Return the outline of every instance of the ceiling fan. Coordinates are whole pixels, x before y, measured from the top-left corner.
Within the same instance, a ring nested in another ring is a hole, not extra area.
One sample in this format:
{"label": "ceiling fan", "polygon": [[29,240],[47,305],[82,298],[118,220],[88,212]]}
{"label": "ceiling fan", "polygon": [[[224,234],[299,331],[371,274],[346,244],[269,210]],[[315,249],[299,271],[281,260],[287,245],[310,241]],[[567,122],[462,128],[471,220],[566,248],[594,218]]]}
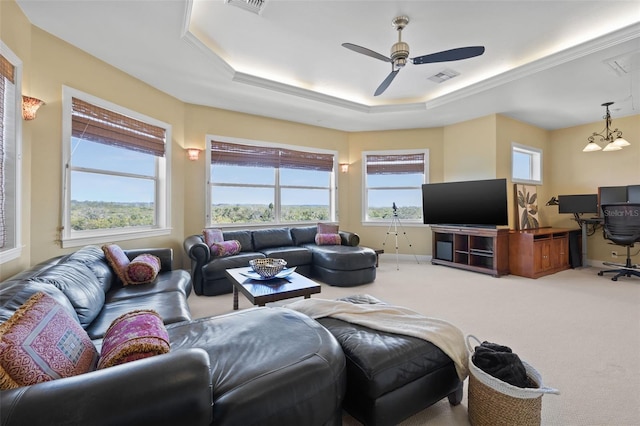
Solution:
{"label": "ceiling fan", "polygon": [[401,68],[402,68],[409,62],[417,65],[420,64],[453,61],[471,58],[483,54],[485,50],[484,46],[474,46],[457,48],[412,58],[409,58],[409,48],[408,44],[402,41],[401,36],[402,31],[409,22],[408,16],[399,16],[392,20],[393,25],[398,32],[398,42],[392,45],[390,57],[385,56],[367,48],[350,43],[343,43],[342,46],[359,53],[387,62],[391,63],[391,72],[380,85],[374,94],[376,96],[382,94],[389,86]]}

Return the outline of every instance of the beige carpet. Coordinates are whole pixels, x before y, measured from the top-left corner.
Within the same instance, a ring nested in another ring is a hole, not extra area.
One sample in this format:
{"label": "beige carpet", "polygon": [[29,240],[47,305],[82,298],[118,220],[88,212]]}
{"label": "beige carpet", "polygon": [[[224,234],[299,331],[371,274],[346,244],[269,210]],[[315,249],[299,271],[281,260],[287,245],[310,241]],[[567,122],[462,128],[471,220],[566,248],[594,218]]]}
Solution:
{"label": "beige carpet", "polygon": [[[354,294],[370,294],[387,302],[408,307],[424,314],[448,320],[457,326],[466,334],[472,334],[481,339],[508,345],[542,375],[544,384],[560,390],[561,395],[545,395],[542,399],[542,424],[564,426],[640,426],[640,278],[622,278],[617,282],[596,275],[598,269],[593,267],[565,271],[535,280],[513,276],[495,277],[431,264],[423,260],[418,264],[413,256],[401,256],[398,264],[395,254],[386,254],[382,255],[375,283],[349,288],[323,286],[320,294],[312,296],[332,299]],[[406,420],[402,425],[468,425],[467,410],[467,380],[462,404],[452,408],[446,399]],[[193,294],[189,300],[194,318],[232,312],[232,294],[207,298]],[[345,414],[344,426],[356,426],[361,424]],[[240,294],[240,309],[250,308],[250,303]]]}

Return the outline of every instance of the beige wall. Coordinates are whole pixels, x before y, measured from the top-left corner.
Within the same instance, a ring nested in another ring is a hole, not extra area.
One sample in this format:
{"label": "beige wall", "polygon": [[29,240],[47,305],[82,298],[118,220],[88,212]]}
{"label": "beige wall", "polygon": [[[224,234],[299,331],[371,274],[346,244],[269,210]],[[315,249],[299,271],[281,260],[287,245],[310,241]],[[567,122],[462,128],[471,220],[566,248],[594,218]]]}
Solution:
{"label": "beige wall", "polygon": [[[183,256],[182,241],[186,235],[199,232],[204,225],[206,160],[203,155],[197,162],[187,161],[183,147],[204,147],[207,134],[337,150],[339,162],[351,163],[348,174],[338,173],[340,227],[360,233],[363,245],[394,251],[394,244],[387,236],[388,226],[364,226],[361,221],[362,201],[362,151],[401,149],[429,149],[431,182],[509,177],[511,172],[510,153],[511,142],[542,148],[544,152],[544,184],[538,188],[542,224],[574,228],[575,222],[543,205],[551,195],[595,192],[598,186],[640,184],[640,116],[614,119],[614,125],[621,128],[632,146],[618,153],[581,153],[587,135],[602,128],[602,122],[549,132],[499,115],[492,115],[440,128],[350,133],[217,109],[185,104],[106,64],[31,25],[13,1],[0,1],[0,37],[24,62],[23,93],[46,100],[35,121],[23,122],[23,257],[0,266],[0,279],[10,276],[29,265],[73,250],[63,250],[58,243],[61,205],[61,154],[62,86],[66,85],[168,123],[172,124],[172,143],[171,234],[163,237],[117,242],[124,247],[168,246],[174,249],[177,266],[182,265]],[[411,246],[400,236],[399,253],[424,255],[431,253],[431,233],[426,225],[405,226]],[[606,260],[610,251],[600,235],[589,238],[590,258]]]}
{"label": "beige wall", "polygon": [[486,179],[496,178],[496,115],[492,115],[444,127],[444,181],[450,182],[455,181]]}

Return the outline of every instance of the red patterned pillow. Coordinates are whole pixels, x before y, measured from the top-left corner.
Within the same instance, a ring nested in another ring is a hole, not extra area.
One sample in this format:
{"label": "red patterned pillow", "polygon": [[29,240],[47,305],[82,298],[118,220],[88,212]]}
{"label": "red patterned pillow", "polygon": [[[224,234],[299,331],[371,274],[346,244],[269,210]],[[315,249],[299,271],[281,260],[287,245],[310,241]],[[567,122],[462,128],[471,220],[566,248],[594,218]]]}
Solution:
{"label": "red patterned pillow", "polygon": [[150,254],[141,254],[135,258],[129,264],[126,269],[126,275],[128,284],[139,284],[150,283],[156,278],[161,266],[160,260],[157,256]]}
{"label": "red patterned pillow", "polygon": [[221,229],[213,228],[204,228],[203,231],[204,241],[207,246],[211,247],[215,243],[219,243],[224,241],[223,233]]}
{"label": "red patterned pillow", "polygon": [[55,299],[39,291],[28,299],[7,321],[0,325],[0,389],[11,389],[89,372],[95,369],[98,353],[86,332]]}
{"label": "red patterned pillow", "polygon": [[335,224],[322,223],[318,223],[317,226],[317,233],[320,234],[337,234],[338,232],[339,226]]}
{"label": "red patterned pillow", "polygon": [[103,253],[104,252],[108,262],[111,267],[124,285],[128,284],[126,273],[126,269],[130,263],[129,259],[124,252],[118,245],[114,244],[106,244],[102,246]]}
{"label": "red patterned pillow", "polygon": [[98,370],[116,365],[169,352],[170,346],[168,333],[158,313],[152,310],[137,310],[122,315],[114,320],[106,331],[103,341],[100,359],[98,363]]}
{"label": "red patterned pillow", "polygon": [[235,240],[230,240],[226,241],[213,243],[210,247],[212,257],[213,256],[221,257],[235,255],[241,251],[241,245],[239,241]]}
{"label": "red patterned pillow", "polygon": [[341,243],[341,238],[339,234],[325,234],[317,233],[315,237],[315,243],[318,245],[340,245]]}

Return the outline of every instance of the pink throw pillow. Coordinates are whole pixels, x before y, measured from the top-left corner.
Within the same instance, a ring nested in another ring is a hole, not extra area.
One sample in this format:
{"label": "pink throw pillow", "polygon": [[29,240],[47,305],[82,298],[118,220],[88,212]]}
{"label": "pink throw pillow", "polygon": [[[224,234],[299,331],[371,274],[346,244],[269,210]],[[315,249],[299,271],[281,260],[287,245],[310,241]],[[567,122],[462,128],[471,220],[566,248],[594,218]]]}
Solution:
{"label": "pink throw pillow", "polygon": [[203,231],[204,241],[207,246],[211,247],[215,243],[219,243],[224,241],[223,233],[221,229],[213,228],[204,228]]}
{"label": "pink throw pillow", "polygon": [[109,243],[102,246],[102,249],[106,257],[109,264],[124,285],[128,285],[128,278],[127,280],[126,270],[130,262],[129,258],[128,258],[124,252],[118,245]]}
{"label": "pink throw pillow", "polygon": [[64,307],[53,298],[39,291],[29,298],[7,321],[0,325],[0,389],[11,389],[61,378],[66,378],[94,370],[98,357],[98,353],[88,335],[78,322],[71,317]]}
{"label": "pink throw pillow", "polygon": [[317,245],[340,245],[341,243],[341,238],[339,234],[325,234],[317,233],[315,237],[315,241]]}
{"label": "pink throw pillow", "polygon": [[149,283],[155,280],[160,269],[161,265],[160,259],[156,256],[151,254],[141,254],[135,258],[129,264],[126,269],[126,275],[129,284],[140,284]]}
{"label": "pink throw pillow", "polygon": [[241,245],[239,241],[235,240],[230,240],[226,241],[213,243],[210,247],[211,253],[212,256],[221,257],[235,255],[241,251]]}
{"label": "pink throw pillow", "polygon": [[335,224],[322,223],[318,223],[317,226],[317,233],[320,234],[337,234],[338,232],[339,226]]}
{"label": "pink throw pillow", "polygon": [[148,357],[170,352],[169,336],[161,318],[158,313],[152,310],[137,310],[121,315],[112,322],[104,336],[98,368],[101,369]]}

